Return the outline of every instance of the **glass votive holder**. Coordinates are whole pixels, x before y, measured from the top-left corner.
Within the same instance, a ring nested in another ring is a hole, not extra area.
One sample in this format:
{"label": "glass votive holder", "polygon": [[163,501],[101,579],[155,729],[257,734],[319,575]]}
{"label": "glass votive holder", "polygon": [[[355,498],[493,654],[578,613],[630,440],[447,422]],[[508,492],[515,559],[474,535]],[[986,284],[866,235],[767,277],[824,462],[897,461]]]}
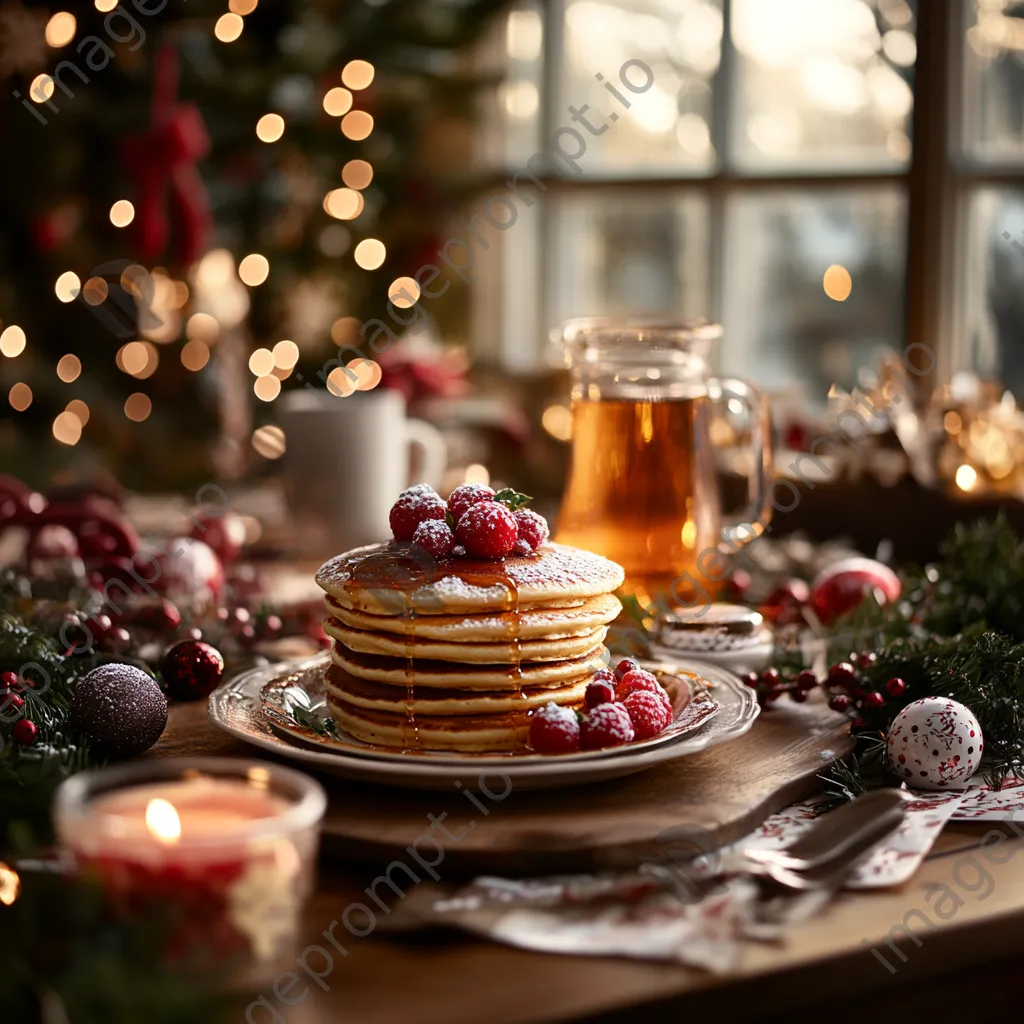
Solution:
{"label": "glass votive holder", "polygon": [[55,828],[66,868],[99,884],[111,913],[127,921],[160,920],[165,958],[194,970],[216,973],[221,980],[269,967],[294,949],[303,907],[313,887],[321,823],[327,800],[321,784],[298,771],[259,761],[199,758],[173,761],[141,761],[77,774],[60,785],[54,801]]}

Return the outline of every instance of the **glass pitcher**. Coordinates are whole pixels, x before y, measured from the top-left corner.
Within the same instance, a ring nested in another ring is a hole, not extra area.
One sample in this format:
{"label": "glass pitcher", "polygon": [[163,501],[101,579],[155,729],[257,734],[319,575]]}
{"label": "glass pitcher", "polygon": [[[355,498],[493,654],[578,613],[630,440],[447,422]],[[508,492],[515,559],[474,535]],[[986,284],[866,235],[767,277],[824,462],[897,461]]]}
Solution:
{"label": "glass pitcher", "polygon": [[[625,567],[625,592],[635,595],[645,608],[657,601],[686,606],[712,599],[720,590],[729,565],[726,558],[762,533],[770,518],[769,490],[772,474],[771,428],[768,404],[754,386],[742,380],[712,378],[708,360],[723,328],[703,321],[681,324],[587,320],[569,321],[557,336],[572,374],[572,453],[570,473],[557,525],[556,540],[600,553]],[[716,477],[715,447],[710,428],[714,402],[742,403],[750,412],[750,445],[753,450],[748,506],[742,515],[725,523]]]}

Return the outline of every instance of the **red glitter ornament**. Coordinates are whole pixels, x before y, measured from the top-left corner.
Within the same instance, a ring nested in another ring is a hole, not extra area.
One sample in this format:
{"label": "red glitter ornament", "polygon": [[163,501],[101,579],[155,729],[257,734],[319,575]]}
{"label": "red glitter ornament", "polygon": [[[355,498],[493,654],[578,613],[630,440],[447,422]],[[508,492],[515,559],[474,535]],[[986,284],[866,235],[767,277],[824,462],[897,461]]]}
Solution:
{"label": "red glitter ornament", "polygon": [[186,639],[173,644],[165,653],[161,665],[161,671],[168,695],[173,699],[182,701],[204,699],[219,685],[223,677],[224,663],[221,653],[209,644],[198,640]]}

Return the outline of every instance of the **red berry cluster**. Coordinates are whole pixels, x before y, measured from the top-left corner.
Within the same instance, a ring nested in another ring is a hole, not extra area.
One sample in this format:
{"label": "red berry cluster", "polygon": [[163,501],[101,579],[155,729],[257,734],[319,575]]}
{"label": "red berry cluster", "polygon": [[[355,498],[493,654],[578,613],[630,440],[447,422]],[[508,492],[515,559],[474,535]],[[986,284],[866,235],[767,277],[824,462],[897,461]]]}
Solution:
{"label": "red berry cluster", "polygon": [[649,739],[662,733],[674,719],[670,697],[653,674],[642,669],[635,658],[625,658],[613,670],[602,668],[595,673],[585,692],[585,709],[581,714],[551,702],[532,715],[529,740],[531,746],[537,753],[558,754],[618,746],[632,741]]}
{"label": "red berry cluster", "polygon": [[511,490],[496,491],[481,484],[463,484],[451,493],[447,503],[428,485],[420,484],[403,491],[390,510],[390,524],[395,541],[412,541],[413,546],[438,559],[464,555],[487,560],[501,560],[510,554],[531,555],[549,536],[548,522],[535,512],[524,507],[531,498]]}
{"label": "red berry cluster", "polygon": [[756,692],[759,705],[766,708],[787,694],[793,702],[802,703],[806,701],[811,691],[819,685],[819,681],[815,673],[809,670],[804,670],[790,678],[785,678],[777,668],[769,668],[760,673],[750,672],[743,677],[744,683]]}
{"label": "red berry cluster", "polygon": [[[7,671],[0,674],[0,709],[8,716],[7,720],[11,721],[12,712],[23,712],[25,701],[21,694],[34,687],[32,681],[27,679],[21,679],[16,672]],[[15,722],[10,735],[18,745],[27,746],[35,743],[38,732],[36,724],[27,718],[22,717]]]}
{"label": "red berry cluster", "polygon": [[859,717],[860,713],[876,712],[892,703],[904,704],[909,685],[901,677],[892,677],[885,684],[883,690],[868,690],[862,673],[874,667],[878,659],[874,653],[851,654],[848,660],[831,666],[825,685],[831,694],[829,705],[835,711],[844,713],[853,712],[859,716],[853,721],[855,726],[867,724]]}

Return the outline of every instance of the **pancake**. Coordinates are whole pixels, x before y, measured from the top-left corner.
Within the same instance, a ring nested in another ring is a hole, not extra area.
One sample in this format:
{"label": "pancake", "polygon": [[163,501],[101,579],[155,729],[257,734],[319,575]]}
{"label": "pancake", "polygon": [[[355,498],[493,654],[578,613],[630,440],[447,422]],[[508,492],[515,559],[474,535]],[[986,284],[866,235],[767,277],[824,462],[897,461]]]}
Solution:
{"label": "pancake", "polygon": [[405,659],[447,661],[490,664],[553,661],[587,655],[600,648],[607,633],[607,626],[599,626],[576,635],[557,638],[516,641],[505,643],[463,643],[428,640],[412,637],[402,637],[387,633],[372,633],[350,628],[333,618],[327,618],[323,624],[324,632],[350,649],[363,653],[382,655]]}
{"label": "pancake", "polygon": [[556,638],[579,635],[614,620],[621,610],[621,604],[613,594],[607,594],[583,600],[573,607],[540,606],[525,610],[460,615],[396,616],[375,615],[345,607],[329,595],[324,599],[328,615],[350,629],[374,633],[388,633],[456,643],[510,639]]}
{"label": "pancake", "polygon": [[411,713],[419,720],[422,716],[498,714],[519,713],[553,702],[569,705],[581,704],[591,676],[586,675],[569,683],[546,686],[525,686],[520,690],[481,690],[471,693],[454,689],[413,687],[411,698],[409,688],[369,682],[355,678],[337,666],[331,665],[325,674],[325,686],[328,696],[362,708],[406,714]]}
{"label": "pancake", "polygon": [[435,560],[406,545],[390,543],[358,548],[330,559],[316,573],[316,583],[343,607],[378,615],[445,615],[528,609],[541,605],[567,607],[569,603],[610,593],[622,585],[624,573],[620,566],[598,555],[563,545],[546,543],[529,556],[512,556],[498,563],[460,558]]}
{"label": "pancake", "polygon": [[609,664],[610,656],[604,646],[582,657],[548,662],[526,663],[518,668],[508,664],[462,664],[453,662],[433,661],[413,662],[411,676],[406,658],[392,658],[355,652],[335,642],[331,650],[332,662],[356,678],[403,687],[411,682],[417,687],[439,687],[466,691],[487,690],[516,690],[521,686],[552,685],[588,677],[596,670]]}
{"label": "pancake", "polygon": [[339,726],[352,736],[366,743],[408,752],[428,750],[470,753],[507,753],[525,748],[529,733],[529,720],[525,715],[503,714],[463,716],[438,716],[411,718],[404,713],[383,712],[359,707],[339,698],[329,698],[328,706],[332,716]]}

